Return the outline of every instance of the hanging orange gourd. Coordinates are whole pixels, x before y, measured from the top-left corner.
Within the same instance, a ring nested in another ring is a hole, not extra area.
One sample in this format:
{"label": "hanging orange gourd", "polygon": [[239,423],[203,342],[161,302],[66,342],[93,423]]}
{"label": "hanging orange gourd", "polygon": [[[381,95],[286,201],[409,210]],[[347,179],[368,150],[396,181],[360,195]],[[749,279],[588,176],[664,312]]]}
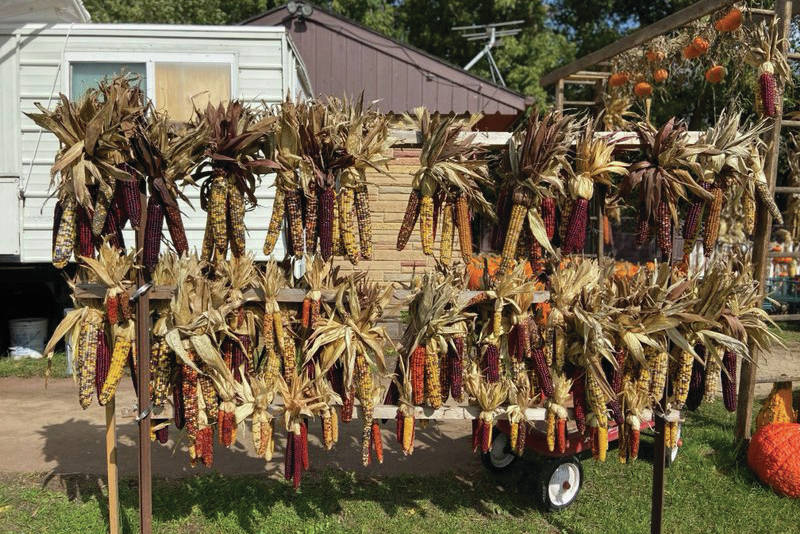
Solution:
{"label": "hanging orange gourd", "polygon": [[794,423],[773,423],[765,426],[758,430],[750,442],[747,453],[748,464],[762,482],[770,487],[776,492],[789,497],[800,498],[800,424]]}
{"label": "hanging orange gourd", "polygon": [[629,79],[628,73],[624,72],[617,72],[612,74],[609,78],[608,83],[609,87],[620,87],[628,83]]}
{"label": "hanging orange gourd", "polygon": [[662,68],[654,71],[653,76],[655,83],[662,83],[668,79],[669,75],[668,70]]}
{"label": "hanging orange gourd", "polygon": [[649,82],[641,81],[636,84],[634,88],[634,92],[637,97],[644,98],[648,97],[652,95],[652,86]]}
{"label": "hanging orange gourd", "polygon": [[736,30],[742,25],[742,11],[734,7],[724,16],[716,21],[714,28],[720,32],[731,32]]}
{"label": "hanging orange gourd", "polygon": [[708,50],[709,44],[707,40],[699,36],[694,38],[692,42],[688,46],[683,49],[683,54],[686,59],[693,59],[705,54]]}
{"label": "hanging orange gourd", "polygon": [[648,50],[645,55],[648,62],[652,63],[656,63],[665,60],[665,53],[660,50]]}
{"label": "hanging orange gourd", "polygon": [[717,84],[722,82],[726,75],[726,70],[723,66],[719,65],[714,65],[708,69],[705,73],[705,78],[707,82],[713,84]]}

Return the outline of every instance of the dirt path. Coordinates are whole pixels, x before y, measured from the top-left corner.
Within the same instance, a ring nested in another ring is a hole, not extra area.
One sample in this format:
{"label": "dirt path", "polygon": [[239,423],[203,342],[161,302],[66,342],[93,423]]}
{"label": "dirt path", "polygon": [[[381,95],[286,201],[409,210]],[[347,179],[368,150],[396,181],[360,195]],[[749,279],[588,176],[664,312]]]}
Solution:
{"label": "dirt path", "polygon": [[[0,472],[48,472],[53,475],[105,473],[104,448],[104,409],[95,405],[82,411],[77,402],[77,386],[69,379],[51,380],[46,390],[41,379],[0,378],[0,423],[4,436],[0,443]],[[310,454],[312,467],[337,467],[379,475],[481,469],[479,459],[471,453],[468,438],[470,427],[468,422],[432,424],[425,429],[417,428],[414,457],[406,458],[398,448],[394,436],[394,420],[384,424],[385,463],[364,468],[360,465],[360,423],[356,420],[340,427],[339,444],[331,451],[326,451],[320,446],[318,421],[311,421]],[[214,470],[224,474],[240,474],[267,473],[279,477],[283,461],[282,451],[285,439],[281,430],[274,460],[268,464],[254,454],[249,430],[240,430],[237,442],[231,450],[215,447]],[[153,472],[160,476],[173,477],[192,475],[208,470],[202,467],[190,468],[185,446],[173,451],[178,433],[171,430],[170,441],[167,445],[153,444]],[[133,420],[118,418],[118,459],[121,476],[135,476],[137,468],[136,426]],[[134,407],[135,397],[129,380],[125,380],[118,394],[118,407]]]}

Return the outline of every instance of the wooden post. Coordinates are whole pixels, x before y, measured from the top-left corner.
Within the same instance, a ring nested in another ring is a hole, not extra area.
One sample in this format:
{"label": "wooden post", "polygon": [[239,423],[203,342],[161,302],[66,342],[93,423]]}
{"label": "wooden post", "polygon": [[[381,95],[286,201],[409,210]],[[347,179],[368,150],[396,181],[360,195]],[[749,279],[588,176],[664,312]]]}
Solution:
{"label": "wooden post", "polygon": [[557,111],[563,112],[564,108],[564,79],[559,79],[556,84],[555,93],[555,107]]}
{"label": "wooden post", "polygon": [[[755,359],[760,355],[751,342],[749,350],[754,362],[743,360],[741,366],[735,436],[738,440],[748,440],[751,433],[752,408],[755,388],[756,370]],[[766,269],[770,260],[768,251],[771,234],[772,218],[768,210],[758,200],[754,233],[752,261],[753,267],[753,278],[758,281],[762,297],[764,293]],[[774,192],[776,182],[780,147],[781,121],[783,110],[783,99],[779,98],[777,104],[777,110],[772,129],[765,134],[766,140],[769,145],[766,155],[764,165],[769,191]],[[792,0],[777,0],[775,11],[779,21],[779,39],[783,39],[780,46],[785,54],[788,49],[788,38],[792,12]]]}
{"label": "wooden post", "polygon": [[106,438],[106,452],[107,474],[108,498],[108,508],[109,530],[110,534],[119,534],[119,498],[117,456],[116,425],[115,400],[112,398],[105,406]]}
{"label": "wooden post", "polygon": [[651,505],[651,534],[661,534],[662,530],[663,511],[664,507],[665,477],[665,419],[660,415],[654,412],[655,424],[655,436],[653,464],[653,479]]}
{"label": "wooden post", "polygon": [[[152,480],[150,443],[150,425],[151,427],[149,386],[150,380],[150,328],[149,295],[146,291],[140,294],[136,302],[136,334],[137,364],[136,368],[138,392],[138,416],[139,488],[139,504],[140,530],[141,534],[151,534],[152,520]],[[147,215],[146,206],[147,202],[146,193],[140,192],[140,200],[142,217],[139,228],[136,229],[136,249],[140,253],[139,259],[143,250]],[[146,284],[145,269],[139,268],[136,275],[136,286],[141,289]]]}

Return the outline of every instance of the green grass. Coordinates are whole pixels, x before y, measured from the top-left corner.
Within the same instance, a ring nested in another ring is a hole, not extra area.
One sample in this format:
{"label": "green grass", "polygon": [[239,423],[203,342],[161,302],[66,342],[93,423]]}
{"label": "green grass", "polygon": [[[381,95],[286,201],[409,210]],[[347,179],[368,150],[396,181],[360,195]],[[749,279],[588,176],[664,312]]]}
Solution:
{"label": "green grass", "polygon": [[[339,532],[424,533],[640,533],[648,531],[653,467],[646,457],[651,449],[643,444],[643,458],[631,465],[619,465],[613,448],[605,464],[584,460],[585,485],[575,505],[559,513],[544,513],[535,503],[532,493],[536,463],[526,462],[509,475],[494,477],[484,472],[361,479],[348,472],[329,470],[307,474],[297,495],[284,482],[260,477],[229,477],[205,475],[179,480],[156,480],[154,486],[154,533],[335,533]],[[717,402],[689,415],[684,428],[685,444],[676,463],[667,471],[664,528],[666,533],[800,533],[800,502],[778,496],[755,480],[732,445],[733,418]],[[0,476],[0,533],[46,533],[103,532],[106,524],[105,496],[96,477],[63,476],[66,492],[41,488],[42,476]],[[124,481],[121,485],[123,532],[135,532],[138,527],[136,481]],[[321,466],[325,457],[311,459]]]}
{"label": "green grass", "polygon": [[[10,357],[2,357],[0,360],[0,378],[10,377],[31,378],[44,377],[47,367],[47,358],[38,359],[26,358],[15,360]],[[55,377],[61,377],[66,376],[67,369],[66,364],[66,355],[62,352],[56,352],[53,357],[51,374]]]}
{"label": "green grass", "polygon": [[771,328],[770,330],[777,335],[786,343],[795,343],[800,342],[800,330],[797,323],[778,322],[779,329]]}

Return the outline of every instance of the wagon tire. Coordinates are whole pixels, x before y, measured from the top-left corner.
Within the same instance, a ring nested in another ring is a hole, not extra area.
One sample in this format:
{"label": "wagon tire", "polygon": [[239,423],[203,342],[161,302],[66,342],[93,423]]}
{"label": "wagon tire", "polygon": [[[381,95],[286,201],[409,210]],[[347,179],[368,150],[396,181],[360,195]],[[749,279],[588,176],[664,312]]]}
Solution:
{"label": "wagon tire", "polygon": [[497,474],[506,472],[510,470],[519,458],[515,455],[511,449],[509,436],[505,433],[500,431],[498,427],[494,427],[492,435],[492,445],[490,449],[487,453],[481,453],[481,460],[485,468],[493,473]]}
{"label": "wagon tire", "polygon": [[537,482],[537,492],[541,503],[547,511],[558,511],[566,508],[574,502],[580,491],[583,481],[583,470],[580,460],[576,457],[559,458],[546,461],[540,470]]}

